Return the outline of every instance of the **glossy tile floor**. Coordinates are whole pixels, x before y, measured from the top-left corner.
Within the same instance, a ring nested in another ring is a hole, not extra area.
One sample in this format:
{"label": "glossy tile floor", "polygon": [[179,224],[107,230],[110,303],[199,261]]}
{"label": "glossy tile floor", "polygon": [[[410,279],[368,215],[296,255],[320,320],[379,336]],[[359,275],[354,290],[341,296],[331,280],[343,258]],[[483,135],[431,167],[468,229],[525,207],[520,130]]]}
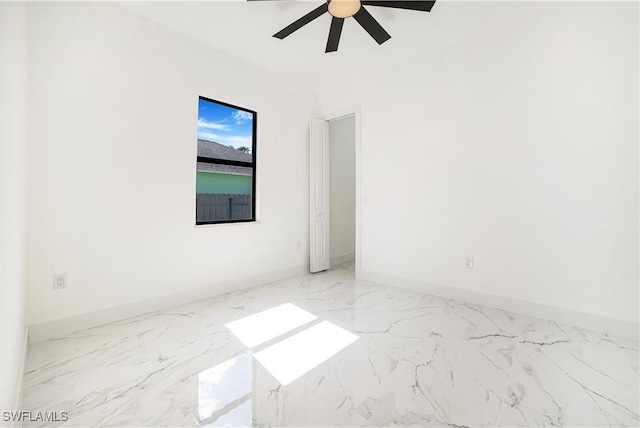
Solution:
{"label": "glossy tile floor", "polygon": [[339,269],[314,275],[307,275],[159,312],[155,312],[32,345],[25,380],[24,410],[68,412],[69,421],[38,423],[32,425],[95,426],[578,426],[639,426],[638,342],[488,308],[354,280],[352,265],[343,265]]}

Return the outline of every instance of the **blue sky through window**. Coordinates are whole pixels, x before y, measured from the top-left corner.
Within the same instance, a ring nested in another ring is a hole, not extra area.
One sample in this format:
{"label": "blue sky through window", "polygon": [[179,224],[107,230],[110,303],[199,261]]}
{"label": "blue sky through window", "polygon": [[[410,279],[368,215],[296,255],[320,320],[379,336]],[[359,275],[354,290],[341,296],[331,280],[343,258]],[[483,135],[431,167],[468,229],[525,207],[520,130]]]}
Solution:
{"label": "blue sky through window", "polygon": [[199,98],[198,119],[198,139],[211,141],[236,148],[243,146],[252,149],[253,123],[253,114],[248,112]]}

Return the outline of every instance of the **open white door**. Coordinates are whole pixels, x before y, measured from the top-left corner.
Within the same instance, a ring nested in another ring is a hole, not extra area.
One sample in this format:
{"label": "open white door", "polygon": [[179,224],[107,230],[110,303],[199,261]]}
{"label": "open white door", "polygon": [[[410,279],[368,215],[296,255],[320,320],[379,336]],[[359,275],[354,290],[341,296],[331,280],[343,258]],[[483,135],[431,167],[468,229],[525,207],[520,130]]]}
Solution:
{"label": "open white door", "polygon": [[330,265],[330,230],[329,205],[330,201],[329,194],[329,125],[327,121],[313,118],[311,122],[310,149],[310,272],[317,272],[329,269]]}

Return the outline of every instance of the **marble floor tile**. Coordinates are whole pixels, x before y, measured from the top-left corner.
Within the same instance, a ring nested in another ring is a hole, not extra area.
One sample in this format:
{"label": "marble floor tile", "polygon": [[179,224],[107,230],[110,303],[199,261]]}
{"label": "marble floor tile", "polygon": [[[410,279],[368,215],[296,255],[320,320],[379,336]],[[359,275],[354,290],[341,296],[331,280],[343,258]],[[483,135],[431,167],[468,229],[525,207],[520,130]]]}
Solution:
{"label": "marble floor tile", "polygon": [[618,346],[619,346],[625,355],[633,371],[640,377],[640,362],[639,343],[625,338],[615,337],[610,337],[610,340]]}
{"label": "marble floor tile", "polygon": [[522,330],[516,349],[515,359],[498,424],[505,427],[520,426],[637,426],[639,417],[638,400],[638,377],[622,349],[615,339],[606,335],[548,321],[528,318],[524,320]]}
{"label": "marble floor tile", "polygon": [[30,345],[25,377],[24,411],[68,412],[68,421],[25,421],[24,426],[204,427],[343,426],[638,426],[638,342],[484,307],[354,279],[352,263],[330,271],[300,276],[113,323]]}

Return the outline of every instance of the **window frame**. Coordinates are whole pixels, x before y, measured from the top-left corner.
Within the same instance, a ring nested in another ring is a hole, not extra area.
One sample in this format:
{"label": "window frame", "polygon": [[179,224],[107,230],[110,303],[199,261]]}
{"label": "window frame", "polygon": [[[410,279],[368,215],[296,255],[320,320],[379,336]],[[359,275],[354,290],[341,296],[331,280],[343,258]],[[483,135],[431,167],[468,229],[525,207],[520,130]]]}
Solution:
{"label": "window frame", "polygon": [[248,162],[197,156],[196,165],[196,182],[197,180],[197,164],[202,163],[224,165],[247,167],[252,169],[251,215],[250,219],[197,221],[197,189],[196,192],[196,205],[195,210],[196,226],[202,225],[223,224],[245,223],[256,222],[256,190],[257,184],[256,175],[257,153],[257,112],[249,109],[202,96],[198,96],[198,103],[202,100],[250,113],[252,114],[252,142],[251,153],[253,161]]}

